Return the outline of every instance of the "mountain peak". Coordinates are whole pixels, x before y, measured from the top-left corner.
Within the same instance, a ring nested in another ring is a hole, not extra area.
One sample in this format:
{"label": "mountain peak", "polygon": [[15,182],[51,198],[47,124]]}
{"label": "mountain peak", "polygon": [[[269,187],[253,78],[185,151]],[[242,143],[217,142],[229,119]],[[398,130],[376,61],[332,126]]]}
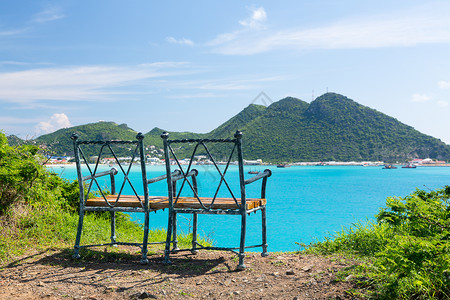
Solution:
{"label": "mountain peak", "polygon": [[288,112],[296,112],[300,113],[307,109],[309,105],[308,103],[304,101],[297,98],[291,97],[286,97],[284,98],[271,104],[268,108],[269,111]]}

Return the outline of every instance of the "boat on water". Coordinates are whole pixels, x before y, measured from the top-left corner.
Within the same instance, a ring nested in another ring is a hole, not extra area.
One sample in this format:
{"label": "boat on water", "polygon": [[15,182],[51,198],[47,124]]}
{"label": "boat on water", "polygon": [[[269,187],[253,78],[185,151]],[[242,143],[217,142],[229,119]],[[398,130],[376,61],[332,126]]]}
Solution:
{"label": "boat on water", "polygon": [[291,167],[289,165],[285,164],[279,164],[278,163],[277,168],[282,168]]}
{"label": "boat on water", "polygon": [[393,165],[391,164],[386,164],[383,168],[384,169],[396,169],[398,168]]}
{"label": "boat on water", "polygon": [[416,168],[416,165],[412,164],[413,163],[409,163],[401,167],[404,168]]}

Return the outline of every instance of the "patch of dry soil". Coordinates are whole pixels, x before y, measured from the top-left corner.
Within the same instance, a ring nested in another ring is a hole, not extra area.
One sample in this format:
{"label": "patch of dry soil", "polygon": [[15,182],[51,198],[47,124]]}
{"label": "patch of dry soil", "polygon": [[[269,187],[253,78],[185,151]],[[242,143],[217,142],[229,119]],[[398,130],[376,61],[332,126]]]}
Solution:
{"label": "patch of dry soil", "polygon": [[5,266],[0,269],[0,299],[185,299],[189,298],[222,299],[355,299],[348,291],[354,288],[352,282],[336,281],[336,274],[339,270],[351,266],[353,262],[346,262],[343,258],[307,255],[271,253],[269,257],[261,257],[259,253],[247,253],[245,262],[248,269],[236,272],[237,256],[231,252],[201,251],[196,256],[188,252],[182,252],[172,255],[172,265],[166,266],[162,264],[162,250],[149,256],[149,263],[143,266],[139,262],[139,255],[135,253],[121,256],[116,254],[104,253],[107,249],[101,249],[96,252],[91,250],[82,260],[72,260],[70,250],[51,250],[19,259]]}

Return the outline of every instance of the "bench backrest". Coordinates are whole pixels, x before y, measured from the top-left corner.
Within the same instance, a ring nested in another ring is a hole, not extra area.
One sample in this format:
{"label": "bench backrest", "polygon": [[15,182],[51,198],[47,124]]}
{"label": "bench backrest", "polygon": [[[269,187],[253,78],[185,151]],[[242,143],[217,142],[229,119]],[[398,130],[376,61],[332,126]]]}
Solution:
{"label": "bench backrest", "polygon": [[[166,173],[168,177],[169,190],[169,197],[170,205],[176,204],[184,188],[190,189],[203,209],[208,210],[212,208],[216,199],[219,198],[219,191],[222,189],[228,192],[228,198],[232,198],[239,209],[246,208],[246,192],[245,185],[263,177],[255,176],[249,180],[245,180],[244,173],[244,164],[242,150],[242,133],[238,131],[234,135],[234,139],[184,139],[170,140],[168,134],[164,132],[161,136],[164,142],[164,148],[166,169]],[[186,175],[193,170],[194,160],[199,154],[203,154],[203,156],[207,158],[208,162],[219,176],[220,179],[214,193],[207,196],[213,199],[206,204],[202,200],[203,195],[199,195],[197,190],[187,179]],[[232,164],[237,164],[239,180],[239,189],[233,189],[225,177],[229,169]],[[181,176],[185,176],[176,194],[171,185],[170,175],[172,166],[181,170]],[[181,159],[177,156],[177,152],[184,151],[183,155],[187,155],[186,150],[187,148],[191,149],[189,158],[187,164],[182,164]],[[226,159],[219,168],[219,163],[211,152],[220,152]],[[265,193],[266,177],[263,178],[262,197],[265,197]]]}
{"label": "bench backrest", "polygon": [[[130,188],[141,204],[141,209],[146,210],[148,209],[149,194],[147,180],[143,142],[144,136],[142,133],[138,133],[135,141],[119,141],[115,140],[109,141],[80,141],[78,135],[74,133],[71,137],[73,141],[74,150],[80,193],[80,206],[85,206],[90,193],[95,192],[104,199],[106,206],[112,208],[116,207],[118,202],[122,195],[125,187]],[[139,183],[130,181],[129,175],[133,165],[140,166],[142,177],[142,183],[144,194],[140,196],[136,188]],[[130,161],[125,162],[120,160],[117,151],[125,147],[130,150],[132,154]],[[104,163],[107,155],[109,159],[108,163],[116,166],[107,171],[99,172],[99,166]],[[110,191],[99,183],[98,178],[109,175],[110,179]],[[111,203],[106,199],[107,194],[116,195],[116,200]],[[123,175],[123,179],[118,185],[114,177],[119,173]],[[95,154],[95,156],[90,156],[89,154]]]}

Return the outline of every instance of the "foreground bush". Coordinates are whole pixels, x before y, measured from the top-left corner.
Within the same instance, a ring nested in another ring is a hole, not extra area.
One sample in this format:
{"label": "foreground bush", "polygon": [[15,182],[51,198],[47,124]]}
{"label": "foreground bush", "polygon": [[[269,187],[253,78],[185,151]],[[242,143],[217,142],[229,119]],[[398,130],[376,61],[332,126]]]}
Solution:
{"label": "foreground bush", "polygon": [[376,216],[377,222],[360,223],[329,238],[322,242],[317,242],[309,246],[306,251],[322,253],[343,253],[355,255],[365,262],[360,264],[353,272],[356,278],[365,278],[361,282],[372,290],[370,295],[377,298],[432,299],[450,299],[450,186],[439,190],[427,192],[422,190],[417,190],[412,194],[402,198],[394,197],[387,199],[386,206]]}

